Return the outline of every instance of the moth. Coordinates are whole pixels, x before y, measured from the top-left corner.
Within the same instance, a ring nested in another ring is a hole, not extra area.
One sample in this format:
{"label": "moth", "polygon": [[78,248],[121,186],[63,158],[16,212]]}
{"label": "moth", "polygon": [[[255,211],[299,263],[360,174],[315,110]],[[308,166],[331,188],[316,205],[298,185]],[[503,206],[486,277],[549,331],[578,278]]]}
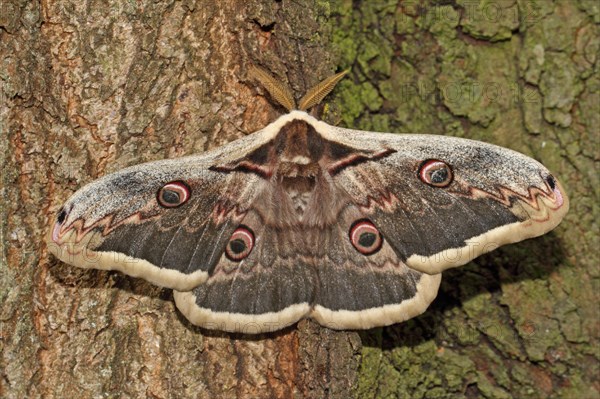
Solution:
{"label": "moth", "polygon": [[254,68],[252,73],[288,112],[261,130],[216,149],[197,155],[142,164],[110,174],[81,188],[60,209],[48,236],[49,250],[62,261],[83,268],[116,270],[174,290],[176,306],[193,324],[211,329],[248,333],[276,331],[309,316],[322,325],[334,329],[365,329],[401,322],[422,313],[436,297],[443,269],[460,266],[499,246],[542,235],[558,225],[568,210],[569,201],[559,181],[539,162],[514,151],[478,141],[434,135],[380,133],[333,127],[304,112],[322,100],[332,89],[345,72],[332,76],[308,91],[297,108],[290,90],[262,69]]}

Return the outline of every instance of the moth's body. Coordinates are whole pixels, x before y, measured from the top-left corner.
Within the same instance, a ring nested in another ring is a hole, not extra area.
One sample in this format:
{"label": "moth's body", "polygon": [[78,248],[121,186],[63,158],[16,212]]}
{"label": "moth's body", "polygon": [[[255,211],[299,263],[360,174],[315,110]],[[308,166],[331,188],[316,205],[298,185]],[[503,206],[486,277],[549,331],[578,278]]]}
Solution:
{"label": "moth's body", "polygon": [[297,225],[308,227],[321,227],[335,221],[339,211],[337,203],[344,199],[327,196],[327,184],[324,169],[328,161],[326,153],[328,149],[326,141],[322,139],[310,125],[300,120],[293,120],[283,126],[278,134],[270,141],[256,149],[234,164],[220,168],[226,172],[235,171],[258,175],[264,179],[262,192],[256,202],[256,209],[262,222],[267,223],[276,228],[287,228]]}
{"label": "moth's body", "polygon": [[436,296],[443,269],[459,266],[501,245],[544,234],[556,226],[568,210],[568,200],[558,181],[539,163],[519,153],[484,143],[442,136],[385,134],[344,129],[330,126],[301,111],[292,111],[256,133],[201,155],[134,166],[97,180],[78,191],[62,208],[49,237],[50,250],[62,260],[81,267],[120,271],[175,290],[176,305],[192,323],[209,328],[253,333],[280,329],[308,316],[326,326],[339,329],[368,328],[400,322],[422,313]]}

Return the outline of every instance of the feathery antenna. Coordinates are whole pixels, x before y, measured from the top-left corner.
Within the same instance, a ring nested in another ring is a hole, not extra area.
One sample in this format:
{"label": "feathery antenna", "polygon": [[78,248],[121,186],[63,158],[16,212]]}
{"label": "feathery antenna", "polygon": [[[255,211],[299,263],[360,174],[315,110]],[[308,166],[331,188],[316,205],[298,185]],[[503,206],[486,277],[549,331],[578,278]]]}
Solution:
{"label": "feathery antenna", "polygon": [[305,111],[310,108],[318,104],[332,91],[335,86],[349,71],[349,69],[329,77],[325,79],[310,89],[302,98],[299,103],[299,110]]}
{"label": "feathery antenna", "polygon": [[[289,87],[278,80],[265,69],[255,65],[251,65],[249,71],[249,76],[259,81],[269,93],[271,97],[288,110],[291,111],[296,108],[295,100]],[[348,69],[325,79],[307,91],[300,101],[298,109],[305,111],[318,104],[333,90],[335,86],[350,70]]]}
{"label": "feathery antenna", "polygon": [[249,76],[259,81],[269,93],[274,100],[275,100],[289,111],[292,111],[296,106],[293,96],[289,88],[284,84],[279,81],[263,68],[258,66],[252,65],[249,71]]}

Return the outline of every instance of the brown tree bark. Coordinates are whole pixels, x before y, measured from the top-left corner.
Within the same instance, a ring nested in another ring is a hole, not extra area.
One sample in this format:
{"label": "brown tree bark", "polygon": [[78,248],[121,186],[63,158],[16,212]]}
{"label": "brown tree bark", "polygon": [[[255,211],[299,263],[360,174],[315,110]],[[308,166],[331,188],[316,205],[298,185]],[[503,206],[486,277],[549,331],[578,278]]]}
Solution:
{"label": "brown tree bark", "polygon": [[317,35],[320,10],[311,3],[187,2],[4,2],[2,40],[4,97],[3,112],[3,183],[2,348],[0,393],[1,397],[172,397],[260,397],[321,396],[326,392],[348,392],[356,377],[359,342],[356,336],[321,329],[308,322],[274,335],[248,338],[201,330],[190,325],[174,308],[171,292],[119,274],[79,270],[50,258],[42,239],[60,203],[84,183],[133,163],[205,151],[261,128],[279,114],[259,92],[244,80],[249,63],[262,64],[290,80],[300,92],[336,68]]}
{"label": "brown tree bark", "polygon": [[[307,1],[214,2],[12,1],[0,5],[0,78],[2,82],[0,141],[2,160],[0,299],[0,397],[151,397],[155,398],[388,397],[599,397],[598,377],[598,223],[598,37],[599,11],[592,0],[555,0],[337,2]],[[403,324],[359,333],[332,331],[306,320],[281,332],[252,337],[203,330],[190,325],[175,309],[171,292],[121,274],[77,269],[50,257],[43,239],[61,203],[80,186],[102,175],[140,162],[205,151],[262,128],[281,113],[245,75],[249,64],[260,64],[290,83],[297,95],[338,68],[352,67],[351,76],[339,85],[324,118],[368,130],[449,134],[486,140],[530,154],[545,163],[564,183],[572,200],[572,211],[555,233],[496,251],[463,268],[446,273],[439,297],[426,314]]]}

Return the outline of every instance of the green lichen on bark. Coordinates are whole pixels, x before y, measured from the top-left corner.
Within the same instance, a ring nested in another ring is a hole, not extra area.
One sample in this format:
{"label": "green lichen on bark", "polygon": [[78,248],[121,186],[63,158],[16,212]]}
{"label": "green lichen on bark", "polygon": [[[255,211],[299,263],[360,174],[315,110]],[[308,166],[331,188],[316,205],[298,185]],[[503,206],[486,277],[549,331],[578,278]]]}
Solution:
{"label": "green lichen on bark", "polygon": [[598,221],[599,186],[597,165],[600,160],[598,50],[598,5],[590,1],[460,0],[452,2],[430,0],[410,2],[336,2],[332,7],[334,48],[343,67],[352,66],[351,78],[335,90],[345,126],[371,130],[446,134],[483,140],[518,150],[540,160],[563,181],[572,200],[571,211],[557,231],[537,239],[502,248],[462,268],[445,273],[439,296],[426,314],[404,324],[362,333],[364,349],[355,397],[484,397],[488,398],[531,397],[597,397],[598,349],[598,296],[599,288]]}

